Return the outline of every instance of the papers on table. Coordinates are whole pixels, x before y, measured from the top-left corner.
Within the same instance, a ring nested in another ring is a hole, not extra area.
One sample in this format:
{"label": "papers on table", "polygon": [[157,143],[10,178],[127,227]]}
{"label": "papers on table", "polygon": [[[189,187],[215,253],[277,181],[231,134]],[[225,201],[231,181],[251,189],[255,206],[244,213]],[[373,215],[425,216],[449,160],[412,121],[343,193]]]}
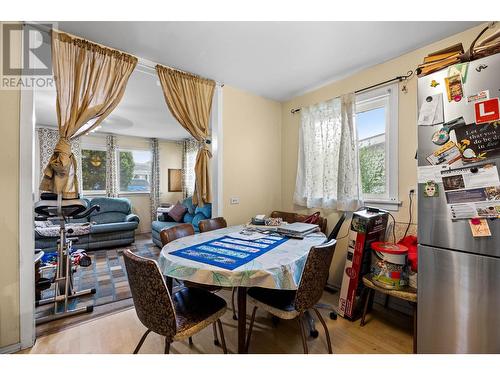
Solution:
{"label": "papers on table", "polygon": [[243,240],[252,241],[264,238],[268,235],[266,234],[247,230],[243,230],[239,232],[228,233],[230,234],[226,235],[232,238]]}

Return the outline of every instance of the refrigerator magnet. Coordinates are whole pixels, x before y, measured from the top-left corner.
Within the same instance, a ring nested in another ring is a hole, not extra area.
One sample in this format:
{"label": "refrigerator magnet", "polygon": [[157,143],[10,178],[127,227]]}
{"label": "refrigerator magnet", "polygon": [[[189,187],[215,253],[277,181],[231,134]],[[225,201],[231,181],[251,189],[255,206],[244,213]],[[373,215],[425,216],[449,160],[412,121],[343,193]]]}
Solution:
{"label": "refrigerator magnet", "polygon": [[439,84],[440,86],[440,83],[433,79],[430,84],[431,87],[434,88],[438,86]]}
{"label": "refrigerator magnet", "polygon": [[489,90],[483,90],[471,95],[467,96],[466,104],[470,104],[475,102],[482,101],[488,99],[489,99]]}
{"label": "refrigerator magnet", "polygon": [[433,133],[432,140],[433,143],[437,145],[443,145],[447,142],[449,141],[450,137],[449,135],[450,131],[458,127],[460,127],[466,125],[465,121],[464,121],[463,117],[460,117],[455,119],[444,124],[442,128],[439,130]]}
{"label": "refrigerator magnet", "polygon": [[487,237],[491,236],[491,233],[488,222],[486,219],[472,218],[474,219],[469,219],[469,223],[472,233],[473,237]]}
{"label": "refrigerator magnet", "polygon": [[450,165],[457,161],[461,159],[462,155],[459,149],[453,141],[449,141],[443,145],[438,149],[428,156],[426,158],[429,163],[433,165],[441,165],[448,164]]}
{"label": "refrigerator magnet", "polygon": [[455,75],[459,75],[461,78],[462,84],[465,84],[467,80],[467,76],[469,64],[467,61],[466,63],[456,64],[448,68],[448,76],[450,77]]}
{"label": "refrigerator magnet", "polygon": [[430,181],[426,182],[423,188],[423,196],[426,197],[439,197],[439,186],[433,181]]}
{"label": "refrigerator magnet", "polygon": [[453,101],[458,102],[462,99],[463,95],[463,90],[461,78],[460,74],[457,74],[452,76],[445,78],[445,83],[448,101],[448,102],[452,102]]}
{"label": "refrigerator magnet", "polygon": [[500,119],[500,98],[493,98],[491,99],[485,100],[474,103],[475,115],[476,124],[481,124],[496,121]]}

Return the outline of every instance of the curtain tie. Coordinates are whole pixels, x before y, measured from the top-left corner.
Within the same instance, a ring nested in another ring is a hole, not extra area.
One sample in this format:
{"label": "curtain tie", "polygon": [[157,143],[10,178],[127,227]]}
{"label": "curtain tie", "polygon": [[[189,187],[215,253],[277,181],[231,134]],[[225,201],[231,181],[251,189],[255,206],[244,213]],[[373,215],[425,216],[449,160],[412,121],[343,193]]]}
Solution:
{"label": "curtain tie", "polygon": [[71,150],[71,144],[68,138],[60,138],[54,149],[54,153],[50,161],[51,166],[53,171],[57,174],[61,176],[66,176],[68,173],[70,164],[75,162],[74,157]]}

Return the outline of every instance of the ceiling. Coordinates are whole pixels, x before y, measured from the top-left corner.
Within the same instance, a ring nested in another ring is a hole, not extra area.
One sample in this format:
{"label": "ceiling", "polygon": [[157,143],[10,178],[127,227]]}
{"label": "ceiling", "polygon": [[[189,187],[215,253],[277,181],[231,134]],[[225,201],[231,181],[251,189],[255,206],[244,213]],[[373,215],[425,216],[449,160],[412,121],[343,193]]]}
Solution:
{"label": "ceiling", "polygon": [[261,96],[280,101],[285,101],[300,93],[330,81],[341,78],[367,67],[375,65],[479,24],[475,22],[362,22],[333,21],[329,22],[61,22],[57,24],[60,29],[112,47],[120,49],[152,61],[198,74]]}
{"label": "ceiling", "polygon": [[[187,131],[177,122],[168,109],[158,80],[153,72],[145,72],[136,68],[130,77],[124,96],[119,104],[103,122],[98,132],[104,132],[129,136],[148,137],[153,137],[161,139],[178,140],[189,137]],[[56,94],[55,89],[35,90],[35,116],[37,126],[57,127],[57,118],[55,108]]]}
{"label": "ceiling", "polygon": [[[279,101],[285,101],[308,90],[354,73],[364,68],[375,65],[474,26],[480,22],[336,22],[59,22],[56,28],[102,44],[129,52],[141,58],[198,74],[258,95]],[[103,123],[102,131],[118,134],[166,139],[180,139],[188,137],[188,133],[177,123],[168,110],[155,71],[139,65],[131,75],[123,100]],[[35,93],[35,112],[37,125],[57,126],[55,109],[55,90],[42,90]]]}

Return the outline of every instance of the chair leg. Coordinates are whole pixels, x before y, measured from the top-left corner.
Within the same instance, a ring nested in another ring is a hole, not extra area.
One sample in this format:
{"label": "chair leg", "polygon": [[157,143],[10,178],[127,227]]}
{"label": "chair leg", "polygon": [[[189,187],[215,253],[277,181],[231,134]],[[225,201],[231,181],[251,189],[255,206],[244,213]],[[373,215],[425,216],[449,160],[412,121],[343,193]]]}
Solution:
{"label": "chair leg", "polygon": [[326,324],[324,320],[319,311],[315,308],[313,308],[317,315],[324,329],[327,342],[327,345],[329,354],[333,354],[330,337],[328,329]]}
{"label": "chair leg", "polygon": [[215,346],[219,346],[220,344],[219,339],[218,341],[217,328],[216,323],[213,323],[213,328],[214,344]]}
{"label": "chair leg", "polygon": [[[217,324],[219,328],[221,339],[221,343],[224,355],[225,354],[227,354],[227,350],[224,333],[223,330],[222,323],[219,318],[217,321]],[[214,326],[215,328],[215,323]]]}
{"label": "chair leg", "polygon": [[146,339],[151,331],[149,328],[145,333],[144,331],[144,333],[139,341],[139,342],[135,348],[134,353],[135,354],[136,354],[140,351],[139,350]]}
{"label": "chair leg", "polygon": [[143,335],[140,340],[133,353],[133,354],[137,354],[140,349],[142,346],[146,338],[151,331],[149,328]]}
{"label": "chair leg", "polygon": [[306,339],[305,329],[304,329],[302,320],[303,318],[303,314],[300,314],[298,318],[297,317],[298,324],[300,328],[301,335],[304,353],[304,354],[308,354],[307,337]]}
{"label": "chair leg", "polygon": [[233,316],[233,320],[238,320],[237,313],[236,315],[235,298],[236,289],[234,286],[232,289],[232,306]]}
{"label": "chair leg", "polygon": [[165,337],[165,347],[164,354],[169,354],[170,348],[170,342],[167,337],[166,339]]}
{"label": "chair leg", "polygon": [[368,289],[368,290],[365,294],[365,302],[363,310],[362,317],[360,322],[360,326],[363,327],[365,324],[366,315],[368,311],[369,306],[372,292],[372,289]]}
{"label": "chair leg", "polygon": [[248,331],[247,336],[246,343],[246,347],[245,351],[248,352],[250,341],[251,336],[255,319],[256,312],[258,308],[257,306],[254,306],[252,313],[252,314]]}

